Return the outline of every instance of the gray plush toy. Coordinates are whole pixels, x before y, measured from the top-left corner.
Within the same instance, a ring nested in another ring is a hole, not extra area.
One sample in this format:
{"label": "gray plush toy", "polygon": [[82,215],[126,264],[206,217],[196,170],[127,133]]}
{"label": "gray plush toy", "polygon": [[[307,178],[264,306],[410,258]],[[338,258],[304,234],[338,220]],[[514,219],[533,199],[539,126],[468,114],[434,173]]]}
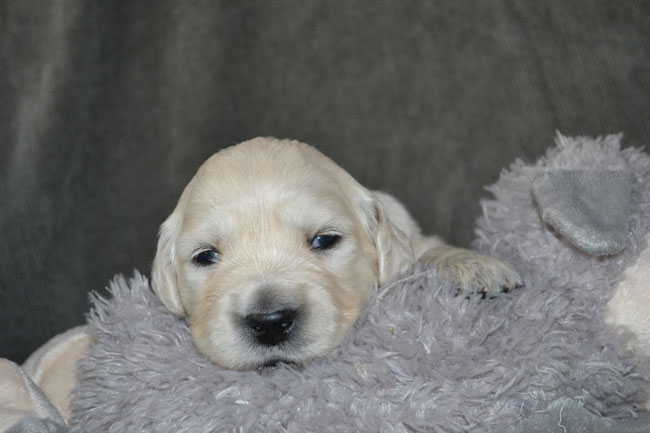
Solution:
{"label": "gray plush toy", "polygon": [[170,314],[152,294],[144,277],[137,275],[130,280],[118,278],[111,284],[112,299],[95,298],[89,318],[89,331],[96,342],[81,363],[71,423],[74,432],[504,432],[650,432],[650,420],[642,410],[650,384],[649,359],[626,349],[629,339],[606,325],[603,317],[617,277],[642,253],[650,219],[650,157],[636,149],[620,150],[618,135],[599,140],[558,138],[558,145],[533,166],[517,160],[490,190],[496,198],[482,202],[483,214],[478,223],[475,248],[510,260],[525,277],[526,288],[485,300],[460,298],[436,277],[435,269],[417,268],[398,281],[380,289],[342,346],[333,355],[300,368],[281,366],[271,370],[242,372],[222,370],[194,350],[187,322]]}

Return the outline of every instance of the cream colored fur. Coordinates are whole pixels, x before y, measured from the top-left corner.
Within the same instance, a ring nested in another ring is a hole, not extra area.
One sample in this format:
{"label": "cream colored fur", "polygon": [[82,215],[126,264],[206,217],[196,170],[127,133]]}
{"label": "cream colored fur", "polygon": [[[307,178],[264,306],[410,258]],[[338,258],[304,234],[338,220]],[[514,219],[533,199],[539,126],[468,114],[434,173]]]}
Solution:
{"label": "cream colored fur", "polygon": [[5,359],[0,359],[0,432],[4,432],[8,430],[21,420],[28,417],[49,418],[58,421],[62,419],[49,402],[48,400],[33,382],[17,364]]}
{"label": "cream colored fur", "polygon": [[[634,337],[630,345],[630,349],[638,351],[645,356],[650,356],[650,234],[645,241],[646,246],[635,262],[625,270],[616,286],[614,295],[608,304],[608,309],[606,321],[612,325],[619,326],[621,330],[632,332]],[[650,410],[650,400],[645,406]]]}
{"label": "cream colored fur", "polygon": [[[194,340],[198,348],[215,362],[227,368],[250,369],[277,360],[301,363],[324,355],[336,347],[357,318],[371,291],[409,269],[418,259],[439,264],[439,271],[455,283],[461,291],[495,291],[521,283],[518,274],[509,266],[493,258],[445,245],[439,238],[422,236],[418,226],[399,202],[385,193],[368,191],[331,160],[312,147],[295,141],[259,138],[222,150],[204,163],[184,191],[176,208],[162,226],[152,274],[152,287],[165,306],[175,314],[189,316]],[[270,291],[277,303],[294,305],[306,311],[301,322],[302,338],[294,344],[289,342],[279,347],[258,347],[241,331],[241,320],[264,291]],[[309,240],[320,233],[341,235],[341,241],[330,251],[315,251],[309,247]],[[219,261],[212,266],[199,266],[192,260],[199,252],[212,248],[219,251]]]}
{"label": "cream colored fur", "polygon": [[65,420],[69,417],[71,410],[71,393],[76,381],[76,362],[85,355],[91,343],[90,337],[86,334],[86,326],[80,326],[69,330],[57,336],[41,347],[29,357],[23,365],[24,371],[39,387]]}

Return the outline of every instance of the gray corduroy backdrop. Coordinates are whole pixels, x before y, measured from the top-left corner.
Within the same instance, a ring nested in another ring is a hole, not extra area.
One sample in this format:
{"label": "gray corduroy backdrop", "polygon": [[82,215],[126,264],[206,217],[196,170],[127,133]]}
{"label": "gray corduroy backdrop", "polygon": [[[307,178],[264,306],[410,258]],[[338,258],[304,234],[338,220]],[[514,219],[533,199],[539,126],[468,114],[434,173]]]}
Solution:
{"label": "gray corduroy backdrop", "polygon": [[[470,241],[483,185],[495,182],[501,169],[518,156],[530,161],[552,144],[556,129],[568,135],[595,135],[623,131],[626,145],[647,145],[650,135],[650,1],[615,2],[570,0],[542,2],[505,0],[377,1],[148,1],[68,1],[3,0],[0,7],[0,356],[20,361],[52,335],[83,321],[87,305],[86,291],[102,288],[116,272],[148,271],[154,252],[156,231],[198,165],[217,149],[261,134],[298,139],[317,146],[369,187],[384,189],[401,198],[426,230],[439,233],[450,242],[465,245]],[[422,199],[422,190],[437,192]]]}

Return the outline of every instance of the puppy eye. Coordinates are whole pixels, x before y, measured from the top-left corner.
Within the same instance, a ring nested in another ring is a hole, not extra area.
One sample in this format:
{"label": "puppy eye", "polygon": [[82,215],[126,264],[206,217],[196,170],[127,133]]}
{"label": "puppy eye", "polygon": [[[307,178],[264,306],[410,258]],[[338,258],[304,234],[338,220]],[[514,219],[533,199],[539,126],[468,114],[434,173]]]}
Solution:
{"label": "puppy eye", "polygon": [[205,266],[218,262],[219,255],[217,251],[213,249],[203,251],[196,255],[193,259],[194,263],[201,266]]}
{"label": "puppy eye", "polygon": [[317,235],[312,239],[311,244],[311,248],[315,250],[323,250],[331,248],[342,238],[338,235]]}

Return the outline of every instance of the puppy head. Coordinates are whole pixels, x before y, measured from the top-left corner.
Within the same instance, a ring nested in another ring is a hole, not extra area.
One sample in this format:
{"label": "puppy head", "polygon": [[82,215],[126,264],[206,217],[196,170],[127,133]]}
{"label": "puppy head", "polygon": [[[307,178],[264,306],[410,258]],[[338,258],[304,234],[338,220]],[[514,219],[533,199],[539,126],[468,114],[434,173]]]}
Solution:
{"label": "puppy head", "polygon": [[176,208],[162,226],[152,272],[152,286],[158,297],[172,313],[189,317],[194,341],[199,350],[220,366],[235,369],[252,369],[281,361],[300,364],[333,351],[354,322],[372,290],[405,269],[413,260],[409,242],[393,225],[380,202],[341,168],[312,147],[293,141],[259,138],[220,151],[205,162],[185,189]]}

